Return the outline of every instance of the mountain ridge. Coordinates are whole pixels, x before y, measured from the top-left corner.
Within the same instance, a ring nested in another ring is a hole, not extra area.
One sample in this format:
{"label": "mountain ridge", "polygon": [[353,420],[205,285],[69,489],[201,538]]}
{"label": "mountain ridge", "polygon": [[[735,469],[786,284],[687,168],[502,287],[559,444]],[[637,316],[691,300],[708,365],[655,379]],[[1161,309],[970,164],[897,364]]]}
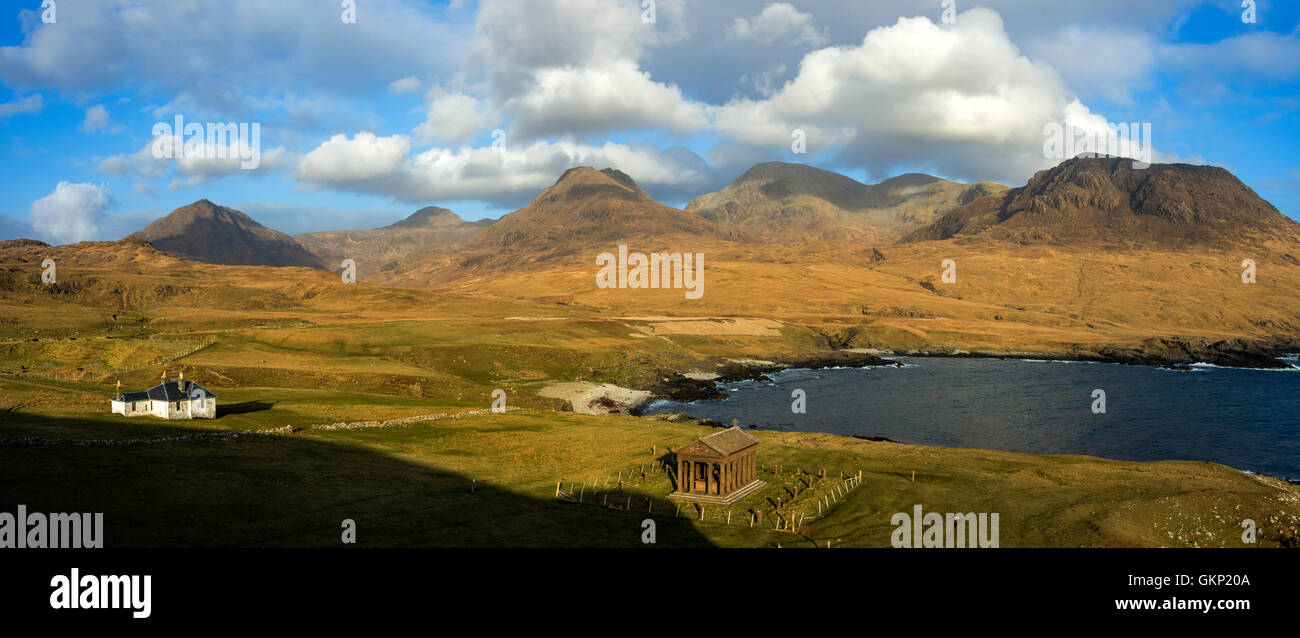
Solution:
{"label": "mountain ridge", "polygon": [[449,209],[427,205],[399,221],[378,228],[355,230],[321,231],[298,234],[294,238],[328,265],[341,264],[343,259],[352,259],[356,263],[358,278],[371,279],[377,275],[399,271],[412,261],[453,252],[494,222],[490,219],[468,222]]}
{"label": "mountain ridge", "polygon": [[242,212],[215,204],[205,198],[177,209],[129,236],[147,241],[160,251],[189,260],[228,265],[297,266],[323,268],[321,260],[288,235],[264,226]]}
{"label": "mountain ridge", "polygon": [[1262,241],[1278,237],[1300,239],[1300,225],[1284,215],[1228,171],[1220,167],[1184,164],[1152,164],[1144,169],[1133,169],[1131,160],[1109,157],[1077,157],[1035,174],[1025,186],[973,200],[903,238],[907,242],[947,239],[962,236],[979,236],[1034,243],[1209,245]]}
{"label": "mountain ridge", "polygon": [[761,242],[846,241],[875,244],[892,243],[915,228],[933,221],[942,214],[979,196],[1003,190],[1007,187],[989,182],[963,184],[920,173],[909,173],[893,177],[873,185],[864,184],[845,175],[802,164],[765,161],[752,167],[721,191],[701,195],[691,200],[686,209],[716,222],[748,240]]}

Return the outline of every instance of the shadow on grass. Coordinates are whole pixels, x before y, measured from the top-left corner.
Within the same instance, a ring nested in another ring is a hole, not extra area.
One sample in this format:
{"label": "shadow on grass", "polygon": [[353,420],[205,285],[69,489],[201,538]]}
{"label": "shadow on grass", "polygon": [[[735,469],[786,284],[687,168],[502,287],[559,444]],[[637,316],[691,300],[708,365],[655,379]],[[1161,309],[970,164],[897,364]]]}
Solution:
{"label": "shadow on grass", "polygon": [[269,410],[273,408],[275,404],[274,402],[257,401],[248,401],[244,402],[224,405],[218,403],[217,410],[217,418],[228,415],[249,413]]}
{"label": "shadow on grass", "polygon": [[[623,511],[561,503],[548,493],[526,494],[432,466],[417,464],[369,449],[355,442],[333,443],[304,434],[247,436],[232,440],[117,446],[0,446],[0,511],[13,513],[21,503],[31,512],[103,512],[105,547],[425,547],[641,547],[642,521],[650,517],[657,523],[657,547],[700,547],[712,544],[685,519],[673,518],[674,504],[655,499],[651,517],[639,506]],[[355,520],[357,545],[341,543],[343,519]],[[158,426],[150,436],[191,435],[195,430]],[[49,418],[49,428],[73,429],[77,421]]]}

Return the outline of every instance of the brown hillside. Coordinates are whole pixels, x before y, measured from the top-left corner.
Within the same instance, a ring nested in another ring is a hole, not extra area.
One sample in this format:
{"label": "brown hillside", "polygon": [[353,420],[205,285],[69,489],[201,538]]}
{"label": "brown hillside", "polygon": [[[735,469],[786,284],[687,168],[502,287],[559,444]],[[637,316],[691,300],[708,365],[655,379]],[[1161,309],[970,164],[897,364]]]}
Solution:
{"label": "brown hillside", "polygon": [[293,237],[331,268],[336,268],[346,257],[356,261],[359,278],[369,279],[404,269],[406,262],[423,260],[447,254],[456,250],[465,242],[492,224],[494,220],[466,221],[448,209],[431,206],[420,209],[403,220],[381,228],[361,230],[327,231],[300,234]]}
{"label": "brown hillside", "polygon": [[178,209],[131,235],[149,242],[161,251],[190,260],[230,265],[302,266],[320,268],[324,266],[320,260],[291,237],[262,225],[243,213],[203,199]]}
{"label": "brown hillside", "polygon": [[1185,246],[1254,243],[1280,238],[1293,241],[1300,236],[1300,227],[1223,168],[1180,164],[1152,164],[1147,169],[1134,170],[1129,159],[1080,157],[1034,175],[1026,186],[997,195],[980,198],[911,233],[906,241],[920,241],[965,236],[982,236],[1023,243]]}
{"label": "brown hillside", "polygon": [[617,170],[580,167],[567,170],[553,185],[524,207],[504,216],[466,243],[465,250],[454,255],[430,259],[386,281],[403,285],[424,286],[504,270],[529,270],[541,264],[553,264],[578,257],[580,262],[592,260],[601,252],[614,249],[619,243],[629,243],[633,250],[698,250],[702,243],[719,240],[725,233],[712,221],[659,203],[638,187],[632,178]]}
{"label": "brown hillside", "polygon": [[966,185],[916,173],[901,175],[875,185],[867,185],[840,174],[800,164],[769,162],[754,166],[724,190],[695,198],[686,209],[716,222],[747,240],[765,242],[844,241],[877,244],[890,243],[916,227],[933,222],[939,216],[982,195],[1004,191],[1006,187],[988,182]]}

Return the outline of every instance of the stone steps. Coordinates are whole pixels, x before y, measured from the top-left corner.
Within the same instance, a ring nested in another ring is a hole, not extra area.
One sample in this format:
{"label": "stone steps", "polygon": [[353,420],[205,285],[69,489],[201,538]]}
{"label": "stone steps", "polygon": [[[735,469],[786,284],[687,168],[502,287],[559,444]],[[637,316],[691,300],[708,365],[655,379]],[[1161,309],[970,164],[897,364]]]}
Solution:
{"label": "stone steps", "polygon": [[726,495],[708,495],[704,494],[675,492],[668,495],[669,499],[717,505],[730,505],[756,492],[767,485],[765,481],[756,480],[747,485]]}

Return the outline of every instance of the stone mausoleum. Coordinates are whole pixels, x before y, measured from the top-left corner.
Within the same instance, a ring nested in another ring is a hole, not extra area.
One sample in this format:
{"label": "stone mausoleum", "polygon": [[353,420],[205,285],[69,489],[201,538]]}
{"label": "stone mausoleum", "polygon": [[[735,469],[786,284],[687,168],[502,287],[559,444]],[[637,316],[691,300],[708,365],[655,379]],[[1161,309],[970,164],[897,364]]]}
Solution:
{"label": "stone mausoleum", "polygon": [[732,504],[762,488],[766,483],[758,479],[757,449],[759,442],[757,438],[741,429],[734,427],[697,439],[676,451],[677,479],[676,491],[669,495],[670,499],[725,505]]}

